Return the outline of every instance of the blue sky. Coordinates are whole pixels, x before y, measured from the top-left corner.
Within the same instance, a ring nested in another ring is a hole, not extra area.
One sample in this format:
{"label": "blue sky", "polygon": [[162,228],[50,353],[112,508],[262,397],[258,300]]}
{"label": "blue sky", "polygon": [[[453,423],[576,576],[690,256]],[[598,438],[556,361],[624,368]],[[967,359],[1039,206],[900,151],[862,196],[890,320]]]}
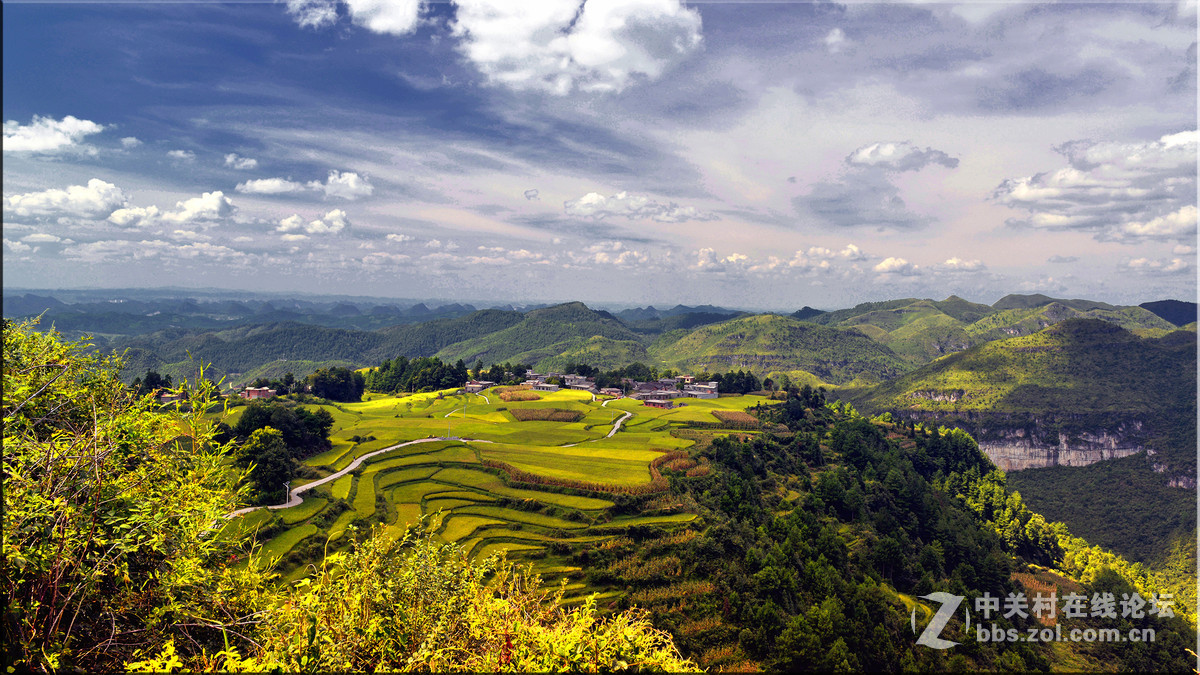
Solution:
{"label": "blue sky", "polygon": [[960,296],[989,303],[1010,292],[1127,302],[1196,296],[1196,3],[681,3],[676,0],[594,0],[559,2],[291,0],[274,3],[4,3],[3,283],[5,287],[213,287],[479,301],[712,304],[768,309],[829,308],[888,298]]}

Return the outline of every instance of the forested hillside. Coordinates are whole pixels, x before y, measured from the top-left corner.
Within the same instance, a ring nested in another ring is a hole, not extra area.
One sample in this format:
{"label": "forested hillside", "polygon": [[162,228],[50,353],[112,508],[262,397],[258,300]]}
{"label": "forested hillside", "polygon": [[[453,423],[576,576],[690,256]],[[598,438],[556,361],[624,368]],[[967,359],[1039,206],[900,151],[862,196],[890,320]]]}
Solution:
{"label": "forested hillside", "polygon": [[827,382],[844,385],[859,377],[870,382],[891,379],[910,368],[889,349],[860,334],[816,325],[777,315],[759,315],[735,319],[698,328],[673,341],[656,341],[649,351],[655,361],[687,372],[742,369],[764,374],[773,371],[803,370]]}

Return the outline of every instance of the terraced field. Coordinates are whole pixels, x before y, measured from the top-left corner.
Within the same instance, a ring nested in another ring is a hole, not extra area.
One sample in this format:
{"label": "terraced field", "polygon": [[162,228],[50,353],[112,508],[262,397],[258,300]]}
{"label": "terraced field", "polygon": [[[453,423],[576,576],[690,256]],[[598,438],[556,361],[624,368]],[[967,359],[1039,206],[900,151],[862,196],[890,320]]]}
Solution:
{"label": "terraced field", "polygon": [[[262,531],[263,549],[278,559],[283,580],[303,578],[324,553],[338,550],[376,526],[393,538],[423,522],[437,540],[459,544],[477,561],[503,550],[513,559],[530,564],[553,583],[565,575],[570,583],[565,602],[575,602],[588,592],[612,590],[586,586],[580,568],[571,564],[570,552],[586,545],[598,545],[622,536],[630,527],[661,529],[665,534],[687,525],[695,516],[672,507],[614,511],[617,502],[629,503],[627,495],[652,495],[663,485],[651,463],[665,453],[685,451],[695,442],[674,436],[671,431],[699,424],[710,427],[720,422],[712,411],[741,411],[764,400],[751,396],[707,400],[683,399],[684,406],[669,410],[650,408],[630,399],[604,400],[579,391],[544,393],[539,401],[505,402],[491,392],[467,395],[452,390],[395,397],[370,394],[364,402],[323,407],[334,416],[333,449],[305,461],[319,474],[331,477],[365,455],[377,453],[346,474],[302,492],[303,502],[291,508],[253,511],[238,519],[241,527]],[[518,421],[510,412],[517,408],[554,408],[579,412],[578,421]],[[612,437],[606,437],[625,412],[633,413]],[[376,439],[358,443],[349,440],[355,436]],[[642,496],[640,503],[653,505],[653,499]],[[400,443],[437,439],[393,448]]]}

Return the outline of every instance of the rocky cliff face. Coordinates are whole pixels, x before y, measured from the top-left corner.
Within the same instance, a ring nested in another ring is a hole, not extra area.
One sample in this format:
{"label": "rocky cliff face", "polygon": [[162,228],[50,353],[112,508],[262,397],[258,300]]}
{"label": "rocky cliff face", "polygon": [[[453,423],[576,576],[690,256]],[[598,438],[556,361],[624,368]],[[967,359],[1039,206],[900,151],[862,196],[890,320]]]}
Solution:
{"label": "rocky cliff face", "polygon": [[1057,444],[1047,444],[1045,439],[1036,439],[1028,437],[1022,428],[1013,431],[994,434],[1001,437],[979,442],[980,447],[998,467],[1007,472],[1033,468],[1060,466],[1083,466],[1099,461],[1128,456],[1147,449],[1126,435],[1104,431],[1071,435],[1059,433]]}
{"label": "rocky cliff face", "polygon": [[1000,469],[1010,471],[1058,466],[1083,466],[1104,460],[1122,458],[1148,449],[1144,445],[1149,433],[1144,424],[1136,419],[1117,420],[1110,416],[1074,415],[1042,416],[1016,414],[971,412],[955,414],[944,414],[920,411],[892,411],[893,417],[962,428],[975,437],[980,447]]}

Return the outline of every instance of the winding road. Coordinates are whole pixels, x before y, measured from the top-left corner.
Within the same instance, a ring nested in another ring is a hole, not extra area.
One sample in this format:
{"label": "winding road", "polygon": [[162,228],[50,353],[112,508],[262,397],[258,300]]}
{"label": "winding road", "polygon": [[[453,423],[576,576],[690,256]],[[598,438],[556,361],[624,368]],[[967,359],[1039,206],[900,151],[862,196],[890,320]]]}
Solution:
{"label": "winding road", "polygon": [[[358,468],[365,461],[370,458],[399,448],[421,443],[440,441],[453,441],[483,443],[494,443],[489,440],[454,437],[431,437],[401,443],[368,453],[355,459],[345,468],[335,473],[312,482],[291,489],[288,494],[288,499],[284,504],[247,507],[233,511],[225,516],[226,519],[231,519],[262,508],[273,510],[289,508],[303,504],[300,494],[314,488],[336,480]],[[604,438],[610,438],[617,433],[625,421],[633,416],[633,412],[626,412],[615,421],[612,428]],[[568,444],[559,447],[572,447],[578,444]],[[602,407],[609,401],[605,400]]]}
{"label": "winding road", "polygon": [[291,489],[288,496],[288,501],[282,504],[276,505],[256,506],[239,509],[224,516],[228,519],[240,516],[255,510],[263,508],[274,510],[288,508],[300,505],[303,501],[300,494],[314,488],[336,480],[358,468],[363,462],[372,457],[403,447],[416,444],[440,441],[452,441],[486,443],[494,442],[489,440],[454,437],[431,437],[401,443],[368,453],[357,458],[345,468],[335,473],[310,483]]}

